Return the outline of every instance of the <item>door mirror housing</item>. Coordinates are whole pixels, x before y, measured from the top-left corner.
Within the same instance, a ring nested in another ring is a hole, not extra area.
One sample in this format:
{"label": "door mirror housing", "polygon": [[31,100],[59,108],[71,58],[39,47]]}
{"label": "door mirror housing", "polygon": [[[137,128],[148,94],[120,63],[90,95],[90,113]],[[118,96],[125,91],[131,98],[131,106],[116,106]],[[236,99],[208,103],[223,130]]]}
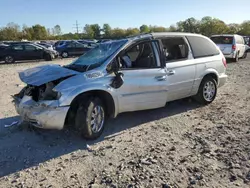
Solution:
{"label": "door mirror housing", "polygon": [[112,87],[116,89],[120,88],[123,84],[124,82],[123,77],[123,73],[119,72],[114,74],[116,75],[115,76],[112,81],[110,85]]}
{"label": "door mirror housing", "polygon": [[108,73],[110,73],[114,72],[115,74],[118,73],[120,66],[119,68],[119,64],[117,60],[113,60],[107,67],[107,69],[106,69]]}

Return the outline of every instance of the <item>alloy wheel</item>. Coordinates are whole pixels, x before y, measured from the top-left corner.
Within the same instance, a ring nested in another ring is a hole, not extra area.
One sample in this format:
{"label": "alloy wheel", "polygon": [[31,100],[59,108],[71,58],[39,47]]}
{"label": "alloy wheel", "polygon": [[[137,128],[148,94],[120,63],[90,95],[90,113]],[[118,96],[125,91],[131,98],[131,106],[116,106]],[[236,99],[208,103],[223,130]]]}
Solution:
{"label": "alloy wheel", "polygon": [[92,112],[91,117],[91,129],[94,133],[98,133],[102,128],[104,124],[104,112],[103,107],[98,105],[97,107],[96,105]]}
{"label": "alloy wheel", "polygon": [[212,101],[214,97],[216,92],[216,88],[213,82],[211,81],[207,81],[209,82],[206,82],[203,88],[203,96],[206,101]]}

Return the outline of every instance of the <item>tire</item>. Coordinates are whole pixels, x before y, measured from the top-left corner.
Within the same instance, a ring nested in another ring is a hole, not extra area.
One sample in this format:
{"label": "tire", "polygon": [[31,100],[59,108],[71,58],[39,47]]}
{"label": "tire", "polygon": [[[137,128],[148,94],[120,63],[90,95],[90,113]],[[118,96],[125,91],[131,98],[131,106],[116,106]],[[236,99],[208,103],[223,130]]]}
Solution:
{"label": "tire", "polygon": [[247,57],[247,53],[246,51],[242,57],[242,59],[246,59]]}
{"label": "tire", "polygon": [[84,102],[82,102],[79,106],[77,110],[75,122],[76,127],[80,132],[85,139],[95,139],[99,137],[102,133],[104,128],[105,120],[105,110],[104,106],[102,102],[99,98],[95,97],[91,97],[89,98],[85,98]]}
{"label": "tire", "polygon": [[68,52],[64,51],[64,53],[63,51],[61,55],[62,57],[63,58],[67,58],[69,56]]}
{"label": "tire", "polygon": [[234,57],[233,60],[234,62],[238,62],[239,61],[239,57],[237,52],[235,59]]}
{"label": "tire", "polygon": [[50,54],[45,54],[44,57],[45,60],[48,61],[52,61],[53,58],[52,57]]}
{"label": "tire", "polygon": [[14,63],[15,61],[14,57],[10,55],[6,55],[8,56],[5,56],[4,61],[5,59],[5,63]]}
{"label": "tire", "polygon": [[[199,88],[198,92],[194,98],[200,103],[205,105],[209,104],[214,101],[215,97],[216,99],[217,89],[217,83],[215,79],[209,76],[205,77],[204,77],[199,87]],[[208,86],[209,88],[210,91],[208,91]],[[204,88],[206,87],[207,89]]]}

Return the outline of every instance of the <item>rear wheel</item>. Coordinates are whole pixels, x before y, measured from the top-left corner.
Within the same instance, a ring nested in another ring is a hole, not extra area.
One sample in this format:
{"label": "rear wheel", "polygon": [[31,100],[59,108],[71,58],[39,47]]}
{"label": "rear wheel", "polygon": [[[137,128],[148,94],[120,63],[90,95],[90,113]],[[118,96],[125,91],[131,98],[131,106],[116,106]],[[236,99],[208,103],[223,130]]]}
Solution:
{"label": "rear wheel", "polygon": [[245,52],[242,58],[243,59],[245,59],[247,56],[247,52]]}
{"label": "rear wheel", "polygon": [[233,60],[234,62],[238,62],[239,60],[238,52]]}
{"label": "rear wheel", "polygon": [[77,110],[75,122],[76,126],[76,128],[80,131],[84,138],[89,139],[95,139],[99,137],[102,133],[104,128],[105,118],[105,110],[104,106],[102,102],[99,98],[95,97],[91,97],[83,101],[79,106]]}
{"label": "rear wheel", "polygon": [[202,104],[208,104],[212,102],[216,98],[217,90],[217,83],[214,78],[208,76],[204,78],[203,79],[201,83],[197,94],[194,98],[199,102]]}
{"label": "rear wheel", "polygon": [[48,54],[45,54],[44,57],[45,60],[48,61],[52,61],[53,57],[52,59],[52,55]]}
{"label": "rear wheel", "polygon": [[14,63],[15,61],[13,56],[9,55],[8,54],[5,58],[5,63]]}

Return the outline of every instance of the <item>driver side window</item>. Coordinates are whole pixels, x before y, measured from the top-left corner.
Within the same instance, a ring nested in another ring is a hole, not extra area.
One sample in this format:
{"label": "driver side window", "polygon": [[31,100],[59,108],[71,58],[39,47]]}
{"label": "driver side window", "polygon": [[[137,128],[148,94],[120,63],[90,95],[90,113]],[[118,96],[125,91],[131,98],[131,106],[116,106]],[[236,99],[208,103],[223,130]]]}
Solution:
{"label": "driver side window", "polygon": [[120,57],[120,61],[122,69],[139,69],[156,68],[157,66],[157,64],[155,58],[155,54],[153,49],[152,42],[142,42],[131,46],[126,50],[122,57]]}

